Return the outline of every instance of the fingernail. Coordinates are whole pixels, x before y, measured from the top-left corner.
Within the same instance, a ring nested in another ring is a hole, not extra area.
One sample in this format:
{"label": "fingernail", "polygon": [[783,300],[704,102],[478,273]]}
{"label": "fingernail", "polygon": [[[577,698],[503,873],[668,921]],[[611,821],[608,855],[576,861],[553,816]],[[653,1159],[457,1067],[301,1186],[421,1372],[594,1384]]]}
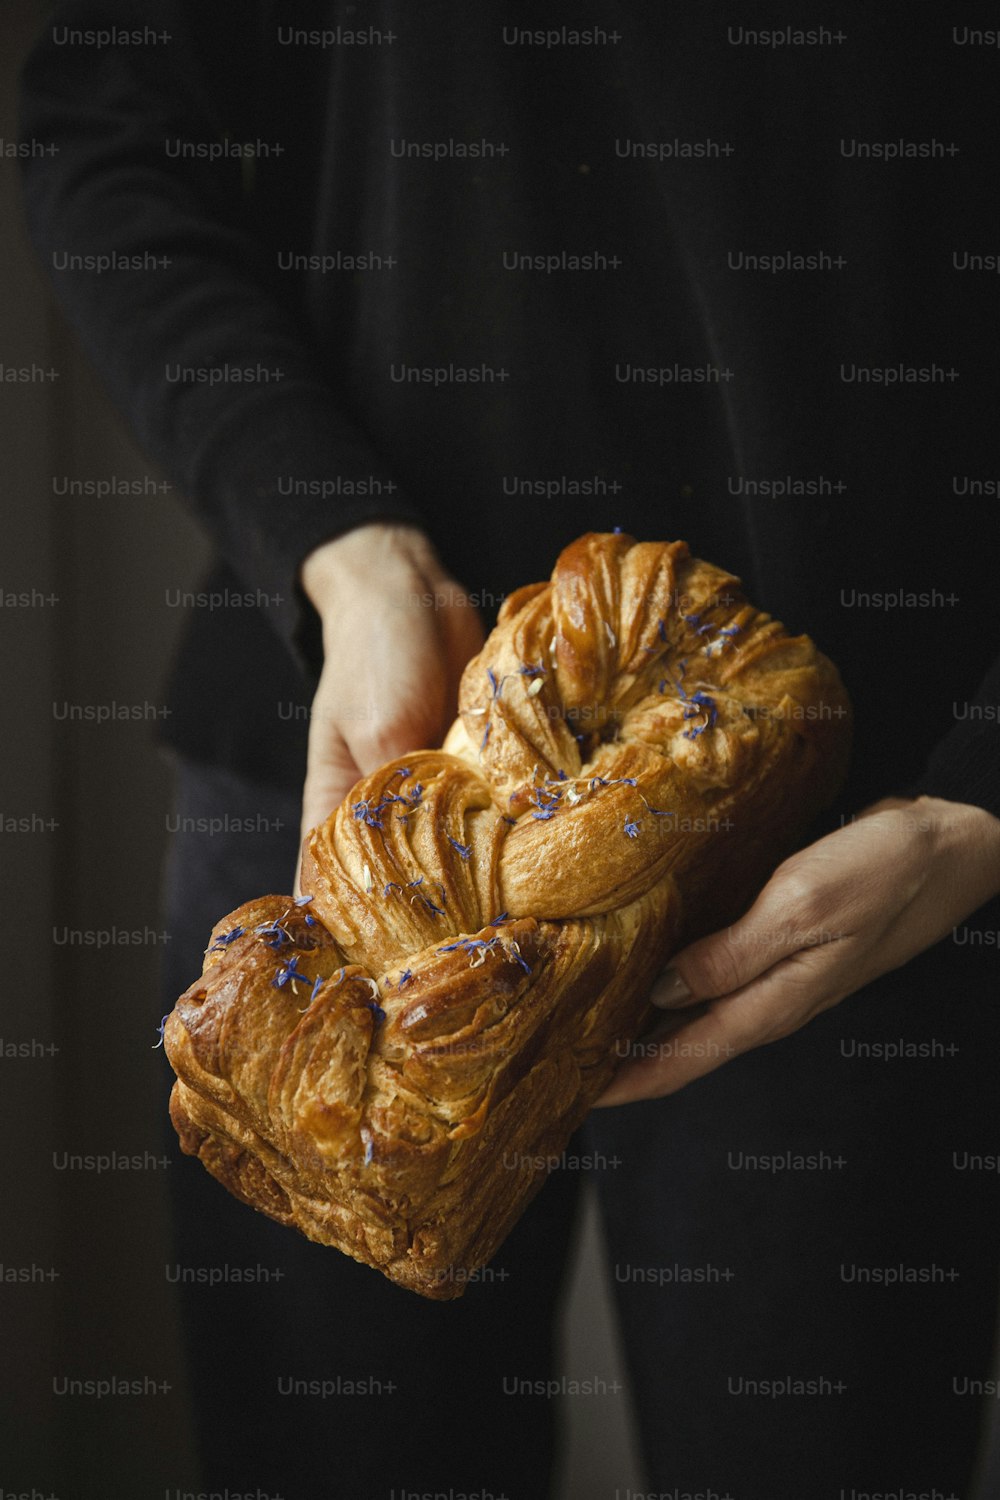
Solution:
{"label": "fingernail", "polygon": [[675,968],[667,968],[655,984],[650,996],[651,1003],[660,1008],[667,1009],[681,1005],[691,998],[692,992]]}

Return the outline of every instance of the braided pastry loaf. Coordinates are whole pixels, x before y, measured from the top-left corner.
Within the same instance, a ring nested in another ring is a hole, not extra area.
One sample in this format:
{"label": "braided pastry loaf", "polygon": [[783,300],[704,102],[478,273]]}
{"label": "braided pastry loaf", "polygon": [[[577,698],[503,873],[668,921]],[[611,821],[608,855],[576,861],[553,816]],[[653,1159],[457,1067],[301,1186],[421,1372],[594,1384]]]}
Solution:
{"label": "braided pastry loaf", "polygon": [[302,874],[303,899],[271,895],[245,904],[215,926],[201,977],[180,997],[164,1028],[165,1049],[176,1074],[170,1112],[183,1146],[240,1199],[430,1298],[452,1299],[496,1251],[614,1071],[617,1043],[632,1040],[650,1019],[649,987],[672,950],[736,917],[843,778],[851,712],[836,669],[804,636],[795,637],[743,600],[736,577],[691,557],[685,543],[641,543],[619,533],[585,535],[561,552],[551,582],[523,587],[505,600],[496,627],[461,679],[460,712],[440,751],[419,751],[366,776],[308,840]]}

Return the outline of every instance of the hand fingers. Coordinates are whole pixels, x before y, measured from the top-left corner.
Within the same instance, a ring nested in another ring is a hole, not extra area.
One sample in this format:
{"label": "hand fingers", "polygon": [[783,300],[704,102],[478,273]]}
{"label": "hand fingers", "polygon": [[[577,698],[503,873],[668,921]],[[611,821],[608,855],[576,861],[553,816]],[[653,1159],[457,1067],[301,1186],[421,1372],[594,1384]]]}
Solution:
{"label": "hand fingers", "polygon": [[790,955],[836,941],[850,935],[838,926],[828,926],[819,914],[824,893],[797,873],[793,867],[777,870],[746,914],[735,923],[692,944],[673,957],[651,992],[651,1002],[663,1009],[673,1009],[734,993]]}
{"label": "hand fingers", "polygon": [[419,598],[403,607],[401,620],[388,629],[378,620],[346,623],[339,629],[331,629],[325,640],[326,659],[311,714],[306,778],[303,793],[301,834],[304,841],[311,829],[325,820],[362,776],[415,749],[434,745],[441,736],[444,702],[443,649],[435,616]]}
{"label": "hand fingers", "polygon": [[470,659],[480,651],[485,642],[486,636],[482,618],[477,607],[473,604],[467,592],[454,580],[448,579],[443,588],[444,607],[441,616],[451,670],[459,677]]}
{"label": "hand fingers", "polygon": [[[369,635],[339,643],[340,661],[334,660],[331,669],[331,696],[349,694],[351,699],[364,697],[364,708],[343,714],[338,725],[353,759],[365,775],[408,751],[432,746],[439,737],[444,714],[445,674],[442,643],[433,611],[419,602],[400,610],[390,630],[383,630],[377,621],[368,622]],[[335,700],[331,705],[335,714],[339,706]]]}
{"label": "hand fingers", "polygon": [[307,773],[303,790],[301,824],[301,832],[303,839],[312,828],[323,822],[332,810],[338,806],[362,773],[339,732],[332,730],[314,743],[311,735]]}
{"label": "hand fingers", "polygon": [[[366,619],[344,607],[325,621],[323,673],[312,708],[301,824],[302,840],[338,806],[360,777],[413,750],[438,745],[454,717],[459,679],[467,661],[479,651],[485,639],[482,621],[467,593],[455,580],[443,574],[436,579],[430,607],[424,590],[412,590],[397,598],[398,610],[384,618],[377,610]],[[294,893],[300,895],[301,848],[295,874]]]}
{"label": "hand fingers", "polygon": [[[660,1097],[681,1088],[688,1082],[737,1055],[735,1044],[725,1032],[725,1018],[708,1010],[713,1001],[696,1004],[694,1012],[672,1018],[673,1024],[642,1039],[633,1047],[638,1056],[622,1063],[611,1082],[595,1103],[594,1107],[601,1108]],[[698,1062],[705,1063],[700,1072],[694,1070]],[[730,1002],[713,1002],[719,1008]]]}
{"label": "hand fingers", "polygon": [[485,632],[479,611],[472,603],[467,592],[453,579],[447,577],[437,582],[434,594],[443,645],[445,674],[444,716],[442,726],[442,738],[447,731],[458,712],[458,696],[461,679],[467,663],[479,653],[485,642]]}
{"label": "hand fingers", "polygon": [[326,819],[331,811],[337,807],[358,779],[361,773],[339,733],[333,729],[313,743],[314,728],[310,728],[310,736],[308,768],[303,790],[300,836],[300,846],[293,885],[293,895],[297,898],[302,894],[299,883],[302,863],[302,847],[311,830]]}
{"label": "hand fingers", "polygon": [[857,956],[850,944],[839,944],[798,951],[736,992],[704,1003],[690,1021],[686,1018],[670,1034],[635,1049],[642,1053],[635,1061],[626,1061],[596,1104],[600,1107],[665,1096],[749,1050],[786,1037],[865,981],[866,975],[849,976]]}

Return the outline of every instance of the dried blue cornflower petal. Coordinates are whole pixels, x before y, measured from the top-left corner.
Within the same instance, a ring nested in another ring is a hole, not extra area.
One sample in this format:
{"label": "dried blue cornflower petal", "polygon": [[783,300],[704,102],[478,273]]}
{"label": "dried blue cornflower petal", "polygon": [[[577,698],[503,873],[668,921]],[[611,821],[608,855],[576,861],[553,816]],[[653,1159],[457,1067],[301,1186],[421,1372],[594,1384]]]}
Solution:
{"label": "dried blue cornflower petal", "polygon": [[471,855],[471,845],[465,845],[448,835],[448,841],[457,851],[464,860],[468,860]]}
{"label": "dried blue cornflower petal", "polygon": [[314,896],[310,894],[311,895],[301,896],[294,899],[294,905],[298,907],[302,907],[309,904],[314,900]]}
{"label": "dried blue cornflower petal", "polygon": [[372,1011],[376,1027],[386,1019],[386,1013],[379,1003],[373,999],[365,1003]]}
{"label": "dried blue cornflower petal", "polygon": [[721,655],[726,645],[730,643],[733,636],[741,631],[742,627],[737,624],[720,630],[715,640],[709,643],[704,649],[705,655],[710,658],[715,654]]}
{"label": "dried blue cornflower petal", "polygon": [[165,1024],[171,1013],[167,1012],[161,1019],[157,1028],[159,1037],[159,1041],[155,1044],[153,1044],[151,1050],[156,1050],[164,1044],[164,1032]]}
{"label": "dried blue cornflower petal", "polygon": [[526,973],[532,973],[531,967],[526,961],[521,953],[517,944],[512,940],[509,945],[509,950],[513,956]]}
{"label": "dried blue cornflower petal", "polygon": [[293,941],[286,929],[281,926],[279,922],[261,924],[254,929],[255,932],[267,946],[276,950],[286,944],[292,945]]}
{"label": "dried blue cornflower petal", "polygon": [[639,834],[639,826],[637,822],[626,818],[624,825],[624,832],[630,838],[636,838]]}
{"label": "dried blue cornflower petal", "polygon": [[710,632],[713,628],[711,623],[701,624],[700,622],[705,611],[703,610],[695,614],[687,615],[683,617],[686,623],[690,624],[698,636],[702,636]]}
{"label": "dried blue cornflower petal", "polygon": [[412,977],[412,972],[409,968],[401,973],[398,982],[398,987],[403,987]]}
{"label": "dried blue cornflower petal", "polygon": [[538,820],[549,820],[559,809],[560,802],[563,794],[561,790],[547,790],[544,784],[533,788],[531,800],[537,810],[532,812],[531,817]]}
{"label": "dried blue cornflower petal", "polygon": [[481,741],[479,749],[481,754],[485,748],[490,734],[491,725],[487,724],[486,728]]}
{"label": "dried blue cornflower petal", "polygon": [[714,727],[717,721],[718,715],[714,700],[708,695],[701,691],[697,691],[688,698],[689,707],[684,711],[683,716],[686,720],[703,714],[705,722],[684,731],[684,736],[690,739],[700,736],[706,729]]}
{"label": "dried blue cornflower petal", "polygon": [[680,662],[680,680],[675,682],[668,677],[661,680],[658,691],[663,692],[667,684],[674,688],[682,702],[690,702],[689,697],[682,684],[682,680],[684,676],[686,667],[686,660]]}
{"label": "dried blue cornflower petal", "polygon": [[505,674],[498,679],[492,668],[487,668],[486,671],[491,689],[491,700],[495,700],[499,698],[504,683],[511,674]]}
{"label": "dried blue cornflower petal", "polygon": [[283,988],[287,983],[296,981],[311,983],[307,975],[300,972],[298,968],[298,955],[293,954],[284,966],[278,969],[275,977],[272,981],[272,987]]}
{"label": "dried blue cornflower petal", "polygon": [[371,807],[368,799],[363,799],[351,806],[355,819],[363,820],[367,826],[373,827],[381,830],[384,826],[377,815],[381,808],[381,804]]}
{"label": "dried blue cornflower petal", "polygon": [[492,951],[500,941],[499,935],[488,940],[467,938],[459,939],[436,950],[441,953],[454,951],[461,949],[469,953],[479,950]]}
{"label": "dried blue cornflower petal", "polygon": [[245,930],[242,926],[236,926],[227,933],[221,935],[212,943],[210,951],[221,950],[226,948],[239,937],[243,935]]}
{"label": "dried blue cornflower petal", "polygon": [[589,785],[589,789],[593,789],[597,784],[605,787],[622,784],[634,787],[638,784],[635,777],[612,778],[608,779],[600,776],[596,776],[590,779]]}
{"label": "dried blue cornflower petal", "polygon": [[[368,810],[372,815],[376,815],[392,804],[400,804],[412,808],[419,805],[424,788],[421,783],[417,783],[408,794],[404,792],[396,793],[386,792],[378,804]],[[354,816],[362,816],[357,811]]]}

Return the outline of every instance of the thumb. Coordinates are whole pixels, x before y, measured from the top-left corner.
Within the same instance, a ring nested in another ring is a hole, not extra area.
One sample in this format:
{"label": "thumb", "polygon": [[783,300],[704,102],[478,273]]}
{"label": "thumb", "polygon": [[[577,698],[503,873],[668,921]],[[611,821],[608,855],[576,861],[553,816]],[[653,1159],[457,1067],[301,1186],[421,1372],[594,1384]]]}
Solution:
{"label": "thumb", "polygon": [[315,748],[311,745],[302,799],[301,830],[303,838],[338,806],[362,774],[339,731],[333,730],[319,741]]}
{"label": "thumb", "polygon": [[401,755],[435,743],[440,735],[444,704],[444,674],[436,631],[427,611],[420,609],[408,614],[402,630],[354,633],[330,631],[326,659],[311,712],[306,777],[303,792],[301,836],[302,840],[338,806],[360,778]]}
{"label": "thumb", "polygon": [[362,774],[339,732],[333,730],[324,736],[315,749],[311,739],[310,743],[308,767],[303,789],[300,831],[300,845],[293,885],[293,894],[297,900],[302,894],[300,883],[303,846],[312,829],[324,821],[341,802]]}

